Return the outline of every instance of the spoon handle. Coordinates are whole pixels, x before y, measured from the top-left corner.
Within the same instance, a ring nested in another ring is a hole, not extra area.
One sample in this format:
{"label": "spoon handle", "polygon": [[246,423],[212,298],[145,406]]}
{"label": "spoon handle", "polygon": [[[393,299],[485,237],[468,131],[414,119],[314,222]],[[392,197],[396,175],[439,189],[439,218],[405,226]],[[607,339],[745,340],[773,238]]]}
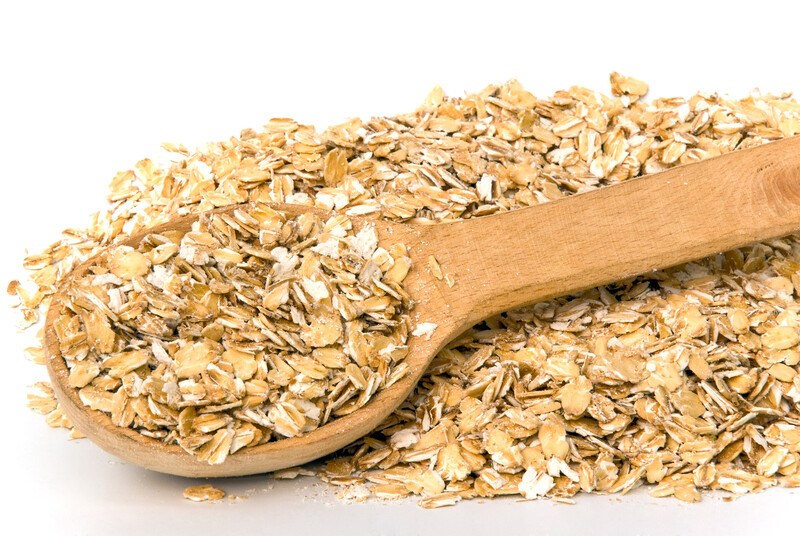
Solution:
{"label": "spoon handle", "polygon": [[456,282],[455,286],[437,285],[451,311],[464,311],[463,326],[506,310],[700,258],[800,230],[800,135],[787,139],[690,164],[587,193],[504,214],[425,228],[437,260]]}

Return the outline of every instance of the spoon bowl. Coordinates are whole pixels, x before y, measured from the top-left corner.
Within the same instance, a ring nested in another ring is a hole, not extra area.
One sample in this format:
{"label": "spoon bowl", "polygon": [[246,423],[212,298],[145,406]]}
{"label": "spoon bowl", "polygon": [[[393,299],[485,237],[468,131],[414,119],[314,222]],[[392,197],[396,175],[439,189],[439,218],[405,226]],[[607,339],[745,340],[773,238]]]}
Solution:
{"label": "spoon bowl", "polygon": [[[223,464],[213,465],[200,461],[177,445],[169,444],[141,434],[132,428],[114,426],[108,414],[89,408],[81,401],[77,390],[69,385],[69,369],[61,356],[54,324],[64,309],[59,292],[53,299],[45,321],[44,344],[47,368],[53,388],[62,408],[75,427],[101,448],[121,459],[142,467],[164,473],[188,477],[230,477],[269,472],[301,464],[321,457],[345,446],[370,432],[406,398],[424,372],[431,359],[456,334],[438,330],[430,337],[410,337],[408,354],[404,361],[409,366],[406,375],[387,388],[378,391],[369,402],[369,412],[359,410],[336,419],[302,436],[283,439],[248,448],[228,457]],[[363,218],[351,218],[357,230],[367,223],[375,225],[380,237],[382,246],[419,240],[419,227]],[[191,214],[176,218],[138,233],[117,245],[137,246],[149,235],[169,231],[188,232],[200,214]],[[305,212],[313,212],[322,217],[334,216],[331,212],[299,205],[273,204],[272,208],[293,217]],[[416,270],[412,270],[404,283],[420,289],[420,293],[436,292]],[[423,318],[434,318],[435,311],[430,311],[423,301],[410,314],[415,325]],[[96,263],[96,255],[75,268],[70,277],[79,278]],[[241,206],[235,205],[209,211],[218,214],[231,213]],[[424,261],[412,254],[415,264]]]}
{"label": "spoon bowl", "polygon": [[[305,463],[335,451],[370,433],[407,398],[437,353],[464,330],[485,318],[514,308],[664,268],[800,230],[800,137],[794,137],[673,169],[549,203],[475,219],[436,224],[396,223],[359,217],[351,218],[356,228],[369,222],[375,225],[382,247],[406,243],[413,265],[403,285],[416,304],[410,313],[412,326],[428,323],[436,327],[409,337],[406,375],[389,387],[378,391],[365,406],[299,437],[281,439],[238,451],[217,466],[201,462],[176,445],[169,445],[130,429],[115,426],[107,414],[87,408],[68,382],[69,371],[59,349],[54,323],[64,311],[59,292],[54,296],[45,322],[44,347],[48,371],[60,404],[77,429],[107,451],[128,462],[156,471],[190,477],[230,477],[268,472]],[[128,239],[123,244],[135,246],[148,234],[171,230],[188,231],[199,214],[178,217]],[[290,205],[272,206],[291,215],[318,209]],[[78,277],[93,265],[94,257],[75,269],[69,277]],[[440,277],[431,267],[437,263],[446,277]],[[222,213],[240,208],[233,206],[215,210]]]}

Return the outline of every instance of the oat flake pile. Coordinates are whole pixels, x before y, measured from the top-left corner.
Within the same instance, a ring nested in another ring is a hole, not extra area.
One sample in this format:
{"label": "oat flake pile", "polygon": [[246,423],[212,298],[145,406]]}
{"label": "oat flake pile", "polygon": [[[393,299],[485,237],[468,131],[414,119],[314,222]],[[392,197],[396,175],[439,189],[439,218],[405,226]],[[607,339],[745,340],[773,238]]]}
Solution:
{"label": "oat flake pile", "polygon": [[125,244],[106,249],[84,269],[68,278],[53,327],[61,354],[69,371],[68,382],[85,406],[109,415],[114,426],[128,427],[170,445],[175,443],[202,462],[219,464],[236,451],[273,440],[302,435],[366,405],[377,391],[396,382],[405,374],[410,300],[401,285],[412,263],[403,244],[395,243],[388,250],[378,247],[377,231],[369,222],[356,232],[349,217],[337,214],[325,220],[310,212],[293,217],[259,203],[236,205],[231,213],[206,213],[186,232],[148,233],[135,248]]}
{"label": "oat flake pile", "polygon": [[[473,327],[440,353],[408,400],[371,435],[327,462],[318,477],[349,490],[388,499],[418,494],[424,507],[446,506],[463,499],[501,495],[566,499],[580,492],[623,493],[643,483],[653,484],[651,495],[697,502],[703,489],[722,489],[737,495],[779,485],[800,487],[800,318],[800,236],[791,236],[503,314]],[[312,205],[346,214],[416,222],[472,218],[537,204],[800,133],[800,105],[788,95],[755,95],[738,100],[712,94],[641,101],[648,88],[644,82],[612,73],[610,97],[578,86],[541,100],[511,81],[462,98],[449,98],[436,88],[416,112],[366,121],[355,119],[321,132],[287,119],[271,120],[262,131],[244,130],[240,136],[193,151],[167,144],[175,163],[163,168],[146,159],[113,178],[108,208],[96,214],[89,229],[71,229],[43,253],[26,258],[25,266],[33,271],[32,284],[12,282],[8,290],[18,295],[27,325],[39,319],[60,278],[99,248],[176,215],[251,201]],[[29,402],[53,426],[71,427],[43,382]],[[189,494],[200,500],[222,496],[206,492]],[[40,348],[29,352],[41,361]]]}

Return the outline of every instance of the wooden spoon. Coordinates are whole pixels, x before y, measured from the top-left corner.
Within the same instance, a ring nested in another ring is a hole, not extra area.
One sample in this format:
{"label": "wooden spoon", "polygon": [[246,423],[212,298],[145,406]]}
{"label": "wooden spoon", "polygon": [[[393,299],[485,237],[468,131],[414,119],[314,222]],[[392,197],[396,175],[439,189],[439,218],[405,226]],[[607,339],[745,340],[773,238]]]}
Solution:
{"label": "wooden spoon", "polygon": [[[374,221],[384,247],[400,241],[409,246],[414,267],[403,284],[417,303],[411,315],[414,323],[429,322],[437,325],[431,336],[411,336],[406,362],[411,370],[403,379],[376,394],[368,404],[301,437],[279,440],[235,453],[219,466],[200,462],[176,445],[167,445],[129,429],[114,426],[106,414],[85,407],[67,381],[68,371],[60,354],[53,325],[63,308],[57,295],[47,315],[44,338],[48,370],[61,406],[77,428],[105,450],[131,463],[165,473],[195,477],[215,477],[245,475],[271,471],[311,461],[343,447],[376,428],[407,397],[437,352],[461,332],[483,319],[503,311],[703,257],[800,230],[800,136],[692,164],[538,206],[475,219],[432,225],[416,225]],[[179,218],[126,241],[134,246],[147,234],[172,229],[188,230],[196,215]],[[432,275],[428,259],[433,256],[455,283],[452,287]],[[281,210],[297,213],[313,209],[280,205]],[[92,260],[76,271],[83,272]]]}

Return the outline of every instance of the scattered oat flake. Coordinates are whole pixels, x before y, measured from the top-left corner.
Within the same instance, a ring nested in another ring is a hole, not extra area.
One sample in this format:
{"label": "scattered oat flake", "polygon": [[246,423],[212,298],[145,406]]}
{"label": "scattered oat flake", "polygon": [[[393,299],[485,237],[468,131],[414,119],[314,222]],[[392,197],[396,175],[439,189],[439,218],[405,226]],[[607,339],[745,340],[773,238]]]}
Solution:
{"label": "scattered oat flake", "polygon": [[438,280],[443,280],[443,273],[441,267],[439,263],[435,257],[431,255],[428,259],[428,265],[432,275]]}
{"label": "scattered oat flake", "polygon": [[438,325],[434,323],[428,322],[423,322],[418,324],[412,332],[413,337],[414,336],[420,337],[424,336],[426,340],[430,340]]}
{"label": "scattered oat flake", "polygon": [[458,493],[452,492],[446,492],[435,495],[426,497],[418,501],[418,505],[427,509],[432,509],[456,505],[455,504],[463,498]]}
{"label": "scattered oat flake", "polygon": [[300,476],[312,476],[316,474],[312,471],[301,467],[293,467],[290,468],[279,470],[272,473],[271,476],[276,479],[283,480],[289,480],[294,479]]}
{"label": "scattered oat flake", "polygon": [[362,484],[351,485],[342,487],[337,494],[337,497],[344,502],[348,504],[357,503],[363,503],[373,496],[368,487]]}
{"label": "scattered oat flake", "polygon": [[223,499],[226,495],[224,491],[214,487],[210,484],[202,484],[204,485],[191,486],[184,489],[183,494],[184,498],[195,502],[214,501]]}

